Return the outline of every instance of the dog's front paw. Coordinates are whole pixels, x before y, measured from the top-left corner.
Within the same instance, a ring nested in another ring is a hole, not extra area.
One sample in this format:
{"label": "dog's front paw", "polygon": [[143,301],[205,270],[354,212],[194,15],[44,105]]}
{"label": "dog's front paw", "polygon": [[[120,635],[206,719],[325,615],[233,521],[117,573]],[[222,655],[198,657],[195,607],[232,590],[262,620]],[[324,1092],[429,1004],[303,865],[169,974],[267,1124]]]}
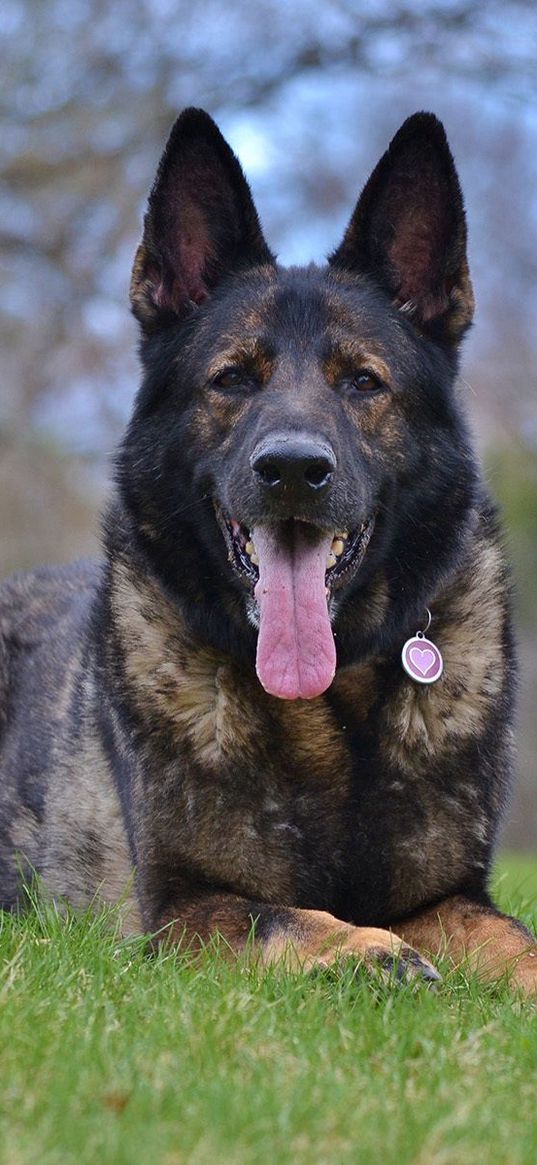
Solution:
{"label": "dog's front paw", "polygon": [[363,959],[368,968],[376,972],[380,972],[387,980],[399,982],[409,982],[413,980],[422,980],[429,984],[441,982],[441,975],[428,960],[412,948],[397,940],[398,945],[393,951],[388,953],[385,949],[372,948]]}
{"label": "dog's front paw", "polygon": [[428,959],[420,954],[392,932],[376,928],[369,928],[346,925],[344,930],[327,938],[326,942],[306,956],[305,963],[307,969],[332,967],[339,963],[352,961],[357,967],[361,966],[391,982],[407,982],[420,979],[428,984],[441,982],[441,976]]}

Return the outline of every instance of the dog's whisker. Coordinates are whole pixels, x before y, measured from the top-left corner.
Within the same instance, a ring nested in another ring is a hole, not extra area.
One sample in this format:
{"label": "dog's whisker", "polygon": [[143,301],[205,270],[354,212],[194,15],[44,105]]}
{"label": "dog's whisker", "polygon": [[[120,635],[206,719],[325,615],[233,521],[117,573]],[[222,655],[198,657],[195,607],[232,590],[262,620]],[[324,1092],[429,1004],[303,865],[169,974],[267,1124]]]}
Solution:
{"label": "dog's whisker", "polygon": [[193,500],[186,505],[173,509],[167,516],[169,524],[176,518],[195,509],[201,505],[206,501],[210,499],[210,494],[208,493]]}

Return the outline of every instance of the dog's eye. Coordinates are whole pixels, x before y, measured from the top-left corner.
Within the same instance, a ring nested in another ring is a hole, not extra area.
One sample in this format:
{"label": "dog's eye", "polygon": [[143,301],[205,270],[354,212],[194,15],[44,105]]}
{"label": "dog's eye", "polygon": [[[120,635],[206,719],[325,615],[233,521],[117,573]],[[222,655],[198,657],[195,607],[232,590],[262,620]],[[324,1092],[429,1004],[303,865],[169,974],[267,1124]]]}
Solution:
{"label": "dog's eye", "polygon": [[358,372],[349,380],[352,387],[360,392],[371,392],[379,390],[383,387],[382,383],[378,377],[369,370],[365,369]]}
{"label": "dog's eye", "polygon": [[211,382],[212,386],[218,389],[226,390],[247,387],[252,383],[252,377],[247,374],[245,370],[238,367],[230,367],[223,370],[214,377]]}
{"label": "dog's eye", "polygon": [[369,394],[376,393],[383,390],[385,386],[384,382],[373,372],[369,369],[365,368],[354,372],[350,372],[339,381],[339,388],[351,396],[357,393],[364,394]]}

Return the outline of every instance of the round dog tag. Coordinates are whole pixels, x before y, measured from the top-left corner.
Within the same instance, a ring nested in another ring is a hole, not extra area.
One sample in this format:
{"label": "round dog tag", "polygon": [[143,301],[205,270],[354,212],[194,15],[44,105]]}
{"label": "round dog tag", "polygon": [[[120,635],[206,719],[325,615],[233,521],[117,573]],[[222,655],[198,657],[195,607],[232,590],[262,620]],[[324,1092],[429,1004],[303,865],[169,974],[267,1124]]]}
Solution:
{"label": "round dog tag", "polygon": [[441,653],[434,643],[425,637],[423,631],[418,631],[415,636],[405,642],[402,651],[402,665],[409,676],[418,683],[427,684],[436,682],[442,674],[443,668],[443,661]]}

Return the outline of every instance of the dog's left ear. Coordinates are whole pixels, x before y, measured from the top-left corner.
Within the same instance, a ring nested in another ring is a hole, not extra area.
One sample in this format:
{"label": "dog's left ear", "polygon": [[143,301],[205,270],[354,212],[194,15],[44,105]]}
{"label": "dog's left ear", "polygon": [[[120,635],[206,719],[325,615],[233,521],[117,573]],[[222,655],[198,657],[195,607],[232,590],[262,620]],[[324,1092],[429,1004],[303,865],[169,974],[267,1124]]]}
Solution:
{"label": "dog's left ear", "polygon": [[341,244],[329,260],[333,267],[369,274],[389,293],[395,306],[404,311],[419,329],[439,342],[453,345],[459,341],[472,320],[474,302],[466,255],[466,227],[463,200],[454,163],[442,125],[433,114],[419,113],[406,120],[366,184]]}
{"label": "dog's left ear", "polygon": [[250,191],[239,162],[210,116],[203,110],[191,108],[183,112],[173,127],[158,169],[144,221],[143,237],[135,257],[130,290],[132,310],[146,332],[151,332],[189,313],[194,306],[204,302],[221,279],[250,266],[275,262],[264,239]]}

